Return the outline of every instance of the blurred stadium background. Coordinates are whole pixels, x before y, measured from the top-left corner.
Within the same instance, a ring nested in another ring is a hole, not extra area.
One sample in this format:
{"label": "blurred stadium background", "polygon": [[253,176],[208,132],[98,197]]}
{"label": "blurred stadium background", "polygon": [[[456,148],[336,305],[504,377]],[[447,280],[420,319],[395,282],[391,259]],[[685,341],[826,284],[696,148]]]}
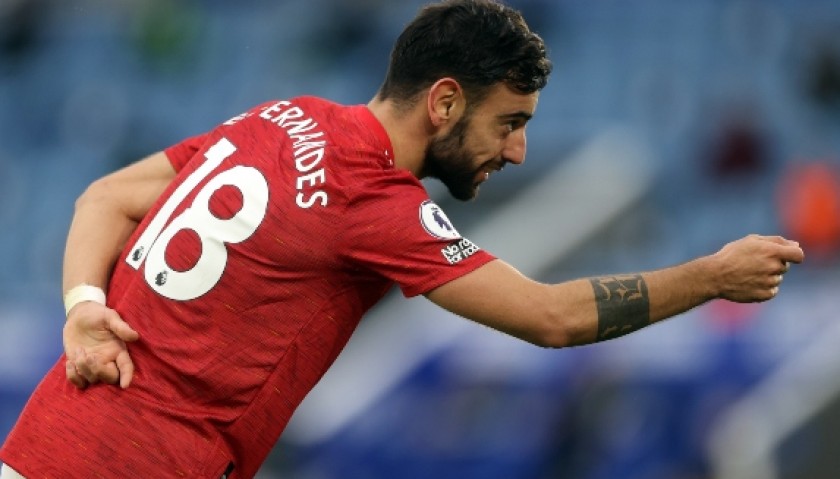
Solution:
{"label": "blurred stadium background", "polygon": [[[479,200],[467,206],[450,201],[435,183],[428,186],[463,234],[524,270],[546,281],[657,268],[715,251],[726,242],[749,233],[784,234],[803,242],[808,263],[790,271],[778,299],[758,306],[714,302],[638,334],[604,344],[559,351],[543,350],[454,318],[419,299],[407,301],[395,293],[369,316],[334,369],[304,404],[259,476],[263,478],[571,478],[575,479],[836,478],[840,473],[836,439],[840,426],[840,327],[837,323],[837,256],[840,240],[840,3],[835,0],[716,0],[684,2],[661,0],[511,0],[549,44],[556,70],[530,127],[527,165],[508,170],[483,187]],[[207,128],[267,99],[311,93],[347,103],[366,103],[381,82],[391,44],[421,1],[347,0],[224,1],[126,0],[112,1],[2,0],[0,18],[0,438],[5,437],[27,397],[61,350],[60,270],[63,245],[75,198],[92,179]]]}

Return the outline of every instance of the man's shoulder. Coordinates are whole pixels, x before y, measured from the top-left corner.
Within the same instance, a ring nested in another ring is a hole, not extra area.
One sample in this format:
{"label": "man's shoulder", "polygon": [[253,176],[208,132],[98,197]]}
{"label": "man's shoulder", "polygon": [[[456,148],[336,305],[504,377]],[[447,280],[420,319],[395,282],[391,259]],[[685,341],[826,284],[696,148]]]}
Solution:
{"label": "man's shoulder", "polygon": [[316,116],[323,121],[340,118],[344,112],[352,110],[353,106],[342,104],[326,98],[312,95],[301,95],[292,97],[285,99],[279,99],[264,103],[263,105],[270,105],[279,103],[294,107],[300,108],[303,112],[312,116]]}

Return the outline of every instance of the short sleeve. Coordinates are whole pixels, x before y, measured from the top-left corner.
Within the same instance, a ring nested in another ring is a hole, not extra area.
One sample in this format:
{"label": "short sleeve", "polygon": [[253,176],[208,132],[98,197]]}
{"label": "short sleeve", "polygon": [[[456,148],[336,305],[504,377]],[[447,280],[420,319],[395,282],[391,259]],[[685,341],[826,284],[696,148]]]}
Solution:
{"label": "short sleeve", "polygon": [[166,155],[176,172],[181,170],[205,143],[210,133],[204,133],[204,134],[193,136],[167,148],[164,151]]}
{"label": "short sleeve", "polygon": [[414,178],[397,178],[391,177],[368,182],[352,198],[343,219],[343,253],[353,264],[373,271],[399,285],[406,298],[422,294],[466,274],[496,258],[460,235],[440,207],[430,200],[423,186]]}

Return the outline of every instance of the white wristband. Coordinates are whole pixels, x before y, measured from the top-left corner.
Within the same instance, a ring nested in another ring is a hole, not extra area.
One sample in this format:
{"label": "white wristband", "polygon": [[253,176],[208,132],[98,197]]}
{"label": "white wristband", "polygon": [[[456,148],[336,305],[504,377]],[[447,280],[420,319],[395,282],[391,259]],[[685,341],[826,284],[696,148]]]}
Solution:
{"label": "white wristband", "polygon": [[98,287],[86,284],[81,284],[69,290],[64,297],[64,303],[66,316],[71,311],[73,307],[82,302],[91,301],[104,305],[106,304],[106,296],[103,290]]}

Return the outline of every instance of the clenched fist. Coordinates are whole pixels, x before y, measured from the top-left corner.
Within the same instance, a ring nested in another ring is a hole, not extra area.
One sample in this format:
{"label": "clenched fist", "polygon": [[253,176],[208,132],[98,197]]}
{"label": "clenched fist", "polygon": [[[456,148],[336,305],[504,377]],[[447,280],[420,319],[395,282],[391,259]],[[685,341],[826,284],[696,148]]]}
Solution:
{"label": "clenched fist", "polygon": [[797,242],[778,236],[751,235],[729,243],[711,257],[714,262],[717,272],[718,296],[733,301],[745,303],[765,301],[777,296],[784,275],[788,270],[790,263],[801,263],[804,259],[804,253]]}

